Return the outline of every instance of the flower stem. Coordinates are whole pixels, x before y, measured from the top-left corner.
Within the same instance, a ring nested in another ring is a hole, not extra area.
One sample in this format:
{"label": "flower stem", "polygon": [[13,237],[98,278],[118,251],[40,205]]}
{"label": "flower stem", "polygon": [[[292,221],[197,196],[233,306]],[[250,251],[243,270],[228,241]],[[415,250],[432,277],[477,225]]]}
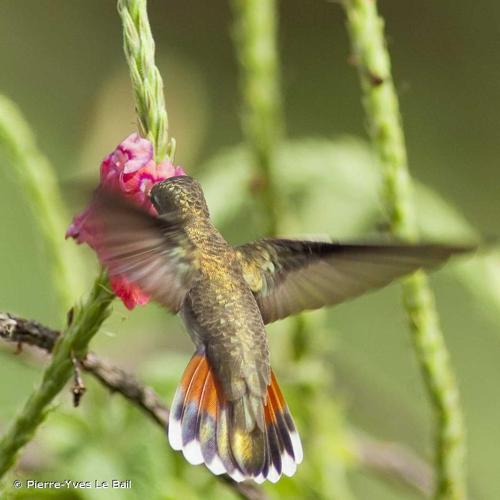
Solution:
{"label": "flower stem", "polygon": [[18,177],[24,194],[36,216],[35,220],[38,225],[48,252],[48,263],[50,267],[53,283],[56,289],[59,306],[60,317],[64,318],[66,312],[83,290],[78,265],[79,260],[74,245],[70,244],[64,244],[64,234],[68,220],[53,168],[48,160],[38,149],[31,130],[16,105],[6,97],[0,95],[0,150],[8,157],[10,167]]}
{"label": "flower stem", "polygon": [[175,143],[174,139],[168,140],[168,118],[164,100],[163,81],[160,73],[155,64],[155,45],[148,19],[146,0],[118,0],[117,6],[123,25],[123,31],[124,51],[129,67],[140,134],[151,141],[154,147],[156,161],[160,162],[166,158],[172,161],[175,153]]}
{"label": "flower stem", "polygon": [[7,430],[4,436],[0,441],[0,478],[4,475],[14,463],[17,453],[25,444],[31,440],[35,431],[48,413],[48,406],[56,395],[61,391],[66,383],[70,378],[73,370],[72,355],[79,359],[84,356],[89,342],[109,313],[109,306],[114,296],[106,287],[106,278],[102,273],[96,281],[90,295],[85,303],[81,306],[76,306],[73,315],[73,321],[56,345],[49,365],[46,369],[41,382],[29,398],[18,416]]}
{"label": "flower stem", "polygon": [[276,0],[233,0],[232,4],[235,20],[233,32],[240,70],[241,89],[243,101],[243,127],[244,135],[258,173],[256,181],[256,191],[261,199],[261,204],[264,210],[265,233],[269,235],[277,234],[279,203],[276,191],[273,170],[278,142],[281,138],[283,127],[280,93],[279,65],[277,43],[277,13]]}
{"label": "flower stem", "polygon": [[[411,181],[408,169],[406,149],[397,96],[391,74],[390,59],[385,41],[383,19],[378,15],[376,0],[344,0],[347,22],[353,53],[360,77],[365,110],[368,119],[369,133],[380,160],[384,175],[384,200],[389,213],[391,231],[396,237],[412,242],[418,237],[413,205]],[[436,456],[437,478],[435,497],[443,499],[463,499],[466,495],[464,466],[465,450],[465,433],[458,389],[435,307],[433,295],[424,272],[418,272],[403,282],[403,296],[411,327],[413,343],[422,371],[425,383],[437,415],[436,444]]]}
{"label": "flower stem", "polygon": [[[64,244],[65,220],[65,211],[54,173],[48,161],[37,149],[31,132],[16,106],[4,97],[0,97],[0,146],[11,161],[13,169],[18,175],[28,198],[36,213],[36,218],[50,255],[50,263],[61,306],[61,313],[66,313],[79,291],[77,279],[80,275],[76,265],[78,260],[72,246]],[[44,373],[41,383],[33,392],[18,415],[0,441],[0,478],[14,464],[17,453],[31,438],[48,411],[48,405],[71,377],[72,367],[71,355],[80,356],[84,354],[88,343],[108,314],[108,306],[114,296],[104,287],[105,277],[100,276],[95,283],[94,288],[86,304],[75,308],[73,322],[58,343],[50,363]]]}
{"label": "flower stem", "polygon": [[[73,371],[72,357],[80,358],[84,356],[88,344],[110,312],[110,305],[115,295],[108,289],[106,274],[100,273],[87,300],[83,305],[74,307],[71,323],[56,345],[49,365],[44,372],[42,380],[0,441],[0,478],[14,465],[17,452],[30,440],[48,412],[48,407],[55,396],[59,393],[70,378]],[[167,124],[163,98],[161,78],[154,64],[154,45],[147,17],[145,0],[118,1],[118,5],[123,22],[126,55],[132,77],[140,126],[143,134],[154,143],[157,160],[163,160],[166,152],[173,156],[174,150],[174,143],[167,144]],[[58,228],[53,213],[58,211],[59,192],[55,191],[55,182],[50,182],[52,196],[41,198],[46,205],[44,209],[50,213],[52,224],[48,237],[51,239],[64,234],[64,228]],[[36,199],[43,194],[43,184],[37,186],[37,182],[32,182],[30,189],[34,190],[32,196]],[[30,173],[36,180],[42,171],[37,172],[34,166]],[[0,133],[5,133],[0,127]]]}

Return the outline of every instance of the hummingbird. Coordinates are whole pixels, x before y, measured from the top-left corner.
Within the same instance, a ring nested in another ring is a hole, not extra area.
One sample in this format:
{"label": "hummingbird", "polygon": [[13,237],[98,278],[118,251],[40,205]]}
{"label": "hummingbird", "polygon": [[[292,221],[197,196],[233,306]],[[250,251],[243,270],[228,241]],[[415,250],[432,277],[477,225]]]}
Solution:
{"label": "hummingbird", "polygon": [[347,243],[268,238],[232,247],[212,223],[200,182],[189,176],[183,175],[169,178],[154,185],[149,195],[158,215],[152,214],[103,189],[97,191],[95,219],[102,229],[100,257],[110,276],[121,275],[138,286],[169,311],[180,316],[195,346],[195,351],[176,390],[169,418],[168,439],[173,449],[181,451],[190,464],[203,464],[216,475],[227,473],[235,482],[250,479],[260,483],[266,480],[276,482],[283,475],[292,476],[303,459],[302,444],[291,414],[271,366],[265,325],[300,312],[337,304],[383,286],[420,268],[429,269],[441,264],[451,256],[469,251],[472,247],[431,244],[385,244]]}

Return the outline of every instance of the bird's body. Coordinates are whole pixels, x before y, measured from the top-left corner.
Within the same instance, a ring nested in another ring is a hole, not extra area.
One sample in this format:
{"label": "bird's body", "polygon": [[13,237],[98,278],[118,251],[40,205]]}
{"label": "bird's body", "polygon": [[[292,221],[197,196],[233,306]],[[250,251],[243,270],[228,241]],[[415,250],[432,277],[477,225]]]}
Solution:
{"label": "bird's body", "polygon": [[182,450],[189,463],[205,463],[214,474],[228,473],[234,480],[277,481],[282,474],[293,475],[302,458],[302,447],[291,416],[271,368],[265,324],[302,311],[335,304],[382,286],[421,267],[430,268],[442,263],[451,255],[468,251],[470,247],[454,247],[438,245],[403,245],[353,244],[277,239],[265,239],[235,247],[230,246],[211,222],[202,189],[197,181],[186,175],[168,179],[153,186],[149,197],[159,215],[153,216],[145,210],[124,201],[114,194],[101,191],[96,195],[98,208],[91,222],[101,233],[100,246],[96,250],[112,276],[124,276],[172,312],[180,314],[196,347],[196,351],[186,369],[176,393],[170,415],[168,435],[172,448]]}
{"label": "bird's body", "polygon": [[[226,397],[233,402],[249,395],[261,399],[265,398],[270,379],[269,353],[264,325],[256,300],[244,278],[236,251],[227,243],[208,218],[195,219],[186,225],[186,232],[198,252],[199,268],[179,312],[196,346],[205,348],[208,359],[214,369]],[[262,414],[257,417],[262,421]]]}
{"label": "bird's body", "polygon": [[[272,467],[267,433],[273,419],[265,415],[271,378],[268,343],[263,320],[256,300],[244,276],[242,263],[236,250],[228,244],[211,222],[202,192],[195,188],[186,193],[186,199],[178,206],[183,222],[183,228],[191,246],[190,252],[196,256],[196,272],[192,278],[179,312],[197,349],[194,364],[205,356],[207,369],[198,376],[192,374],[179,389],[174,402],[169,428],[169,438],[173,448],[181,450],[190,463],[205,463],[215,473],[226,472],[238,480],[248,477],[277,480],[282,472],[292,474],[295,469],[295,455],[284,457],[285,449],[274,450],[281,464]],[[152,198],[160,217],[172,209],[169,205],[162,202],[162,190],[173,187],[169,183],[157,186]],[[293,423],[286,408],[277,407],[276,411],[288,416],[299,460],[302,453]],[[207,385],[216,393],[212,415],[209,408],[204,408],[204,399],[208,406]],[[189,386],[195,384],[197,378],[204,378],[202,389],[189,396]],[[226,414],[217,420],[217,412]],[[213,439],[204,440],[204,433]],[[185,401],[192,401],[191,408]]]}

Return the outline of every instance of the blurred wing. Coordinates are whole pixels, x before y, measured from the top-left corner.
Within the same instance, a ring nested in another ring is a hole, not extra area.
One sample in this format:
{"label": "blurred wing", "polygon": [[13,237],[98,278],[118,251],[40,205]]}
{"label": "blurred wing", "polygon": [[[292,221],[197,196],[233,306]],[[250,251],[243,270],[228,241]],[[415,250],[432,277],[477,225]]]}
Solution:
{"label": "blurred wing", "polygon": [[90,217],[89,227],[97,232],[96,250],[102,263],[108,268],[110,276],[122,275],[137,285],[154,299],[175,313],[179,310],[197,267],[196,251],[188,237],[178,216],[172,213],[153,216],[144,210],[126,201],[119,195],[100,189],[94,196],[94,209]]}
{"label": "blurred wing", "polygon": [[304,310],[320,308],[327,305],[333,305],[362,294],[369,290],[383,287],[395,279],[421,268],[432,268],[444,262],[452,255],[471,251],[473,247],[458,247],[438,245],[379,245],[347,244],[277,239],[266,239],[236,247],[245,279],[254,293],[265,323],[269,323]]}

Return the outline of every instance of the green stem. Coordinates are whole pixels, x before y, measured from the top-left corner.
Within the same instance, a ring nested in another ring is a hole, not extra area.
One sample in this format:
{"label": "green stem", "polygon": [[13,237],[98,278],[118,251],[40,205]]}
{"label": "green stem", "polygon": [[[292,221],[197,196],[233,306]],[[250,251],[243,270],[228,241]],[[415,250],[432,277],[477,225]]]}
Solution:
{"label": "green stem", "polygon": [[155,64],[155,45],[148,19],[146,0],[118,0],[118,11],[122,19],[123,29],[124,50],[130,72],[130,76],[134,94],[136,112],[140,134],[150,140],[154,147],[156,161],[160,162],[166,158],[172,161],[175,153],[175,140],[168,141],[168,118],[164,100],[163,83],[161,75]]}
{"label": "green stem", "polygon": [[[258,174],[256,188],[265,223],[264,233],[274,236],[279,230],[284,207],[275,177],[278,149],[284,130],[282,110],[277,39],[278,23],[277,0],[231,0],[235,20],[233,33],[239,64],[243,110],[242,123],[246,144],[251,153],[254,167]],[[316,457],[309,457],[308,478],[299,489],[304,497],[324,496],[347,499],[351,497],[346,479],[345,461],[337,456],[325,463],[323,454],[318,453]],[[326,388],[320,384],[308,385],[301,383],[296,385],[296,391],[302,403],[303,420],[313,424],[311,429],[321,422],[328,422],[328,436],[303,430],[313,447],[320,444],[325,448],[334,442],[337,447],[341,439],[337,434],[342,432],[340,417],[332,424],[333,410],[337,410],[335,401],[329,401],[323,412],[311,414],[307,409],[317,408],[318,401],[324,401]],[[297,316],[289,324],[291,332],[290,338],[293,368],[297,368],[311,362],[310,356],[314,354],[311,342],[312,329],[307,317]]]}
{"label": "green stem", "polygon": [[243,129],[247,145],[252,153],[252,158],[259,175],[256,181],[256,191],[261,199],[261,205],[264,209],[265,233],[269,235],[276,234],[278,227],[278,217],[279,205],[273,173],[277,147],[282,135],[283,125],[280,95],[278,50],[276,41],[277,37],[277,15],[276,0],[233,0],[232,4],[235,21],[233,32],[239,62],[242,98],[243,98]]}
{"label": "green stem", "polygon": [[[385,181],[384,198],[389,214],[392,233],[398,238],[411,241],[418,238],[413,205],[411,182],[408,169],[406,149],[397,96],[391,74],[390,59],[385,41],[383,19],[378,15],[376,0],[344,0],[344,4],[353,53],[360,75],[365,110],[368,118],[369,133],[380,159]],[[445,499],[464,499],[466,495],[464,464],[465,452],[465,433],[458,388],[440,327],[433,296],[424,273],[419,272],[403,282],[404,303],[409,317],[416,354],[422,369],[425,382],[438,418],[436,433],[436,456],[437,478],[435,497]]]}
{"label": "green stem", "polygon": [[57,292],[60,317],[64,318],[66,312],[83,290],[80,270],[78,266],[79,261],[74,244],[64,244],[64,235],[69,218],[61,198],[53,168],[48,160],[38,149],[31,130],[16,105],[6,97],[0,95],[0,149],[9,160],[10,167],[16,174],[19,179],[23,193],[32,209],[46,248],[48,252],[48,263],[51,269],[52,279]]}
{"label": "green stem", "polygon": [[0,442],[0,478],[4,475],[14,463],[17,453],[25,444],[31,440],[37,428],[44,419],[48,412],[48,406],[54,398],[63,388],[72,375],[73,370],[72,355],[79,359],[85,355],[88,343],[109,313],[109,306],[114,296],[106,287],[106,277],[102,274],[97,280],[85,304],[75,307],[73,322],[55,346],[49,366],[45,370],[41,383],[32,394],[25,404],[19,415],[13,422]]}
{"label": "green stem", "polygon": [[[108,289],[106,276],[102,274],[96,279],[92,292],[84,305],[75,307],[73,321],[56,346],[50,363],[44,373],[41,384],[36,388],[15,420],[0,441],[0,478],[14,464],[17,453],[32,437],[47,413],[48,405],[69,380],[73,371],[72,354],[78,359],[85,354],[88,344],[110,312],[110,306],[114,296]],[[117,2],[123,23],[125,49],[135,93],[141,133],[153,142],[157,160],[163,160],[167,149],[171,156],[174,152],[174,142],[167,147],[167,124],[163,96],[161,78],[154,63],[154,44],[151,34],[146,11],[146,2],[142,0]],[[33,198],[46,204],[45,208],[49,213],[58,210],[57,202],[59,195],[55,192],[54,198],[39,197],[44,185],[42,180],[42,184],[32,183],[38,190]],[[56,223],[51,229],[50,240],[64,234],[64,229],[58,228]],[[43,171],[38,171],[33,167],[33,175],[41,176]],[[54,189],[55,181],[49,184]],[[52,213],[52,220],[57,220]]]}

